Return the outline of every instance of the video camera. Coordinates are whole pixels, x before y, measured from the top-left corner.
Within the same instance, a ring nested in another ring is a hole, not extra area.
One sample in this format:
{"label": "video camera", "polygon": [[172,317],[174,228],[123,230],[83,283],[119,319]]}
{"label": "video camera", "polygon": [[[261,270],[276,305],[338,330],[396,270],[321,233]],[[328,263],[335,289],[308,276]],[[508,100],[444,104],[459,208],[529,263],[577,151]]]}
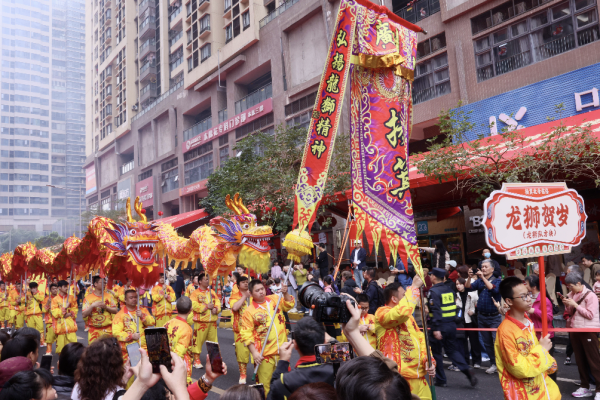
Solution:
{"label": "video camera", "polygon": [[340,296],[334,293],[326,293],[322,287],[318,284],[313,282],[308,281],[303,284],[298,293],[298,297],[300,302],[304,307],[312,310],[312,316],[318,323],[346,323],[351,319],[351,315],[346,305],[345,301],[350,300],[354,306],[356,302],[350,297],[342,299]]}

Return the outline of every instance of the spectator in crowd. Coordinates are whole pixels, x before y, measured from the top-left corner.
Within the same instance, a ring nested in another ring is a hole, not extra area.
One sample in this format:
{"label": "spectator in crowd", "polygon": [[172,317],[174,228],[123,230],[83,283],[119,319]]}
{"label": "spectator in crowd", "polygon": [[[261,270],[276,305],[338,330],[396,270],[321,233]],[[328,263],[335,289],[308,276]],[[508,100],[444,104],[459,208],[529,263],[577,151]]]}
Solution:
{"label": "spectator in crowd", "polygon": [[490,249],[483,249],[482,254],[484,258],[484,259],[479,261],[478,265],[478,269],[481,269],[482,264],[487,261],[489,261],[492,265],[494,269],[494,274],[493,272],[494,277],[499,278],[502,276],[502,271],[499,264],[496,260],[492,259],[491,258],[491,253]]}
{"label": "spectator in crowd", "polygon": [[0,357],[2,361],[4,361],[14,357],[26,357],[31,361],[34,366],[38,360],[39,346],[40,346],[39,342],[33,335],[25,334],[20,334],[15,336],[4,344]]}
{"label": "spectator in crowd", "polygon": [[32,371],[34,367],[34,364],[29,358],[25,357],[18,356],[0,362],[0,390],[2,390],[3,385],[15,375],[19,372],[24,371]]}
{"label": "spectator in crowd", "polygon": [[78,363],[82,356],[85,350],[84,345],[77,342],[66,344],[60,354],[57,367],[58,367],[58,375],[54,376],[53,385],[56,390],[58,400],[70,400],[74,385],[75,385],[75,373]]}
{"label": "spectator in crowd", "polygon": [[350,260],[353,269],[355,281],[357,285],[362,286],[364,280],[363,271],[367,269],[366,260],[367,252],[362,246],[362,241],[359,239],[355,241],[355,247],[352,251],[350,255]]}
{"label": "spectator in crowd", "polygon": [[6,331],[2,330],[0,330],[0,354],[3,348],[3,347],[8,340],[10,340],[10,336]]}
{"label": "spectator in crowd", "polygon": [[[299,288],[299,287],[294,276],[293,271],[289,274],[288,281],[288,293],[293,297],[297,299],[297,292]],[[284,279],[287,274],[290,267],[289,265],[285,265],[283,268]],[[296,307],[296,306],[289,312],[295,313],[298,311]],[[296,304],[302,307],[299,303],[300,302],[296,301]]]}
{"label": "spectator in crowd", "polygon": [[332,280],[331,276],[328,275],[323,278],[324,287],[324,291],[327,293],[334,293],[334,290],[332,286]]}
{"label": "spectator in crowd", "polygon": [[334,387],[329,384],[322,382],[313,382],[305,385],[296,390],[289,398],[289,400],[337,400],[337,395]]}
{"label": "spectator in crowd", "polygon": [[354,279],[353,280],[353,276],[352,272],[348,271],[344,271],[341,273],[342,285],[341,292],[349,295],[355,298],[356,298],[356,294],[354,290],[354,289],[358,287]]}
{"label": "spectator in crowd", "polygon": [[[378,284],[375,278],[377,271],[375,268],[371,268],[366,271],[365,276],[365,280],[367,284],[366,290],[364,292],[369,298],[369,313],[374,315],[378,307],[379,295]],[[355,293],[364,293],[360,288],[354,288]]]}
{"label": "spectator in crowd", "polygon": [[[456,282],[457,299],[456,300],[457,307],[461,310],[461,319],[462,325],[466,328],[477,328],[476,309],[478,296],[477,291],[466,292],[465,287],[466,279],[459,277]],[[481,368],[481,348],[478,331],[465,331],[464,336],[458,340],[462,342],[463,354],[467,362],[471,358],[474,368]]]}
{"label": "spectator in crowd", "polygon": [[[586,288],[583,284],[583,277],[579,274],[571,272],[565,277],[565,283],[570,291],[567,297],[562,300],[565,307],[564,317],[567,321],[567,326],[571,328],[600,328],[599,302],[593,292]],[[572,393],[573,397],[590,397],[595,394],[590,390],[589,374],[591,374],[596,382],[600,383],[600,353],[598,350],[598,344],[597,333],[591,332],[570,332],[569,334],[574,353],[577,366],[581,381],[581,386],[576,392]],[[600,400],[600,385],[597,385],[595,399]]]}
{"label": "spectator in crowd", "polygon": [[238,384],[231,387],[227,390],[221,395],[220,400],[262,400],[259,392],[257,389],[250,386]]}
{"label": "spectator in crowd", "polygon": [[[494,269],[491,261],[486,260],[481,263],[481,269],[476,272],[478,279],[474,281],[473,272],[469,270],[469,278],[465,283],[466,288],[477,291],[478,295],[477,307],[478,311],[477,319],[479,328],[497,328],[503,320],[493,301],[500,302],[501,298],[499,290],[501,279],[494,277]],[[494,342],[496,338],[495,332],[481,331],[486,352],[490,359],[490,366],[485,372],[489,374],[497,373],[497,369],[494,350]]]}
{"label": "spectator in crowd", "polygon": [[456,281],[459,276],[459,274],[457,270],[457,264],[455,260],[448,260],[450,261],[446,261],[446,265],[445,267],[448,272],[449,272],[448,279],[449,280],[451,281],[453,286],[454,286]]}
{"label": "spectator in crowd", "polygon": [[281,281],[279,278],[275,278],[273,279],[272,280],[272,284],[270,285],[270,289],[273,294],[279,294],[279,293],[281,290]]}
{"label": "spectator in crowd", "polygon": [[432,268],[438,268],[445,269],[446,261],[450,261],[450,256],[445,246],[441,240],[437,240],[433,243],[435,247],[421,247],[418,249],[427,253],[432,254]]}
{"label": "spectator in crowd", "polygon": [[[267,399],[270,400],[283,400],[287,398],[299,388],[304,385],[315,382],[324,382],[333,386],[335,380],[334,375],[334,370],[332,364],[317,364],[314,349],[316,345],[327,343],[325,331],[322,325],[318,323],[312,318],[303,318],[295,325],[294,332],[294,339],[281,345],[279,349],[279,353],[280,359],[274,372],[271,379],[271,387]],[[288,373],[290,366],[290,358],[294,347],[300,356],[294,370]]]}
{"label": "spectator in crowd", "polygon": [[175,282],[171,282],[171,286],[175,293],[176,297],[176,299],[179,299],[184,291],[186,286],[184,281],[183,274],[180,270],[177,274]]}
{"label": "spectator in crowd", "polygon": [[395,281],[399,283],[405,289],[412,284],[411,273],[414,273],[414,267],[409,258],[408,261],[408,268],[405,268],[404,264],[401,257],[397,257],[396,266],[391,272],[395,277]]}
{"label": "spectator in crowd", "polygon": [[56,398],[56,390],[52,387],[53,379],[51,373],[44,369],[35,369],[37,370],[23,371],[17,373],[5,383],[0,395],[0,400],[52,400]]}
{"label": "spectator in crowd", "polygon": [[319,254],[317,258],[317,265],[319,272],[319,277],[322,281],[328,274],[329,268],[329,256],[327,252],[325,243],[319,243],[317,246],[319,250]]}
{"label": "spectator in crowd", "polygon": [[116,338],[107,336],[96,340],[85,350],[79,361],[75,374],[75,384],[72,394],[71,400],[112,400],[116,393],[123,390],[132,375],[132,371],[129,368],[125,373],[123,368],[124,362],[120,344]]}
{"label": "spectator in crowd", "polygon": [[280,266],[278,261],[274,261],[271,270],[271,276],[274,280],[276,278],[283,279],[284,277],[284,275],[281,266]]}
{"label": "spectator in crowd", "polygon": [[[532,294],[533,302],[532,307],[526,312],[537,330],[542,328],[542,311],[541,307],[540,284],[539,277],[535,275],[531,275],[525,278],[524,284],[527,290]],[[553,315],[553,306],[550,298],[546,294],[546,312],[548,325],[552,327]],[[549,351],[550,355],[554,356],[554,348],[553,344],[554,340],[554,332],[550,332],[549,335],[552,343],[552,347]],[[549,376],[556,382],[556,372],[555,372]],[[541,332],[536,332],[536,336],[539,341],[541,338]]]}
{"label": "spectator in crowd", "polygon": [[595,272],[595,282],[593,286],[593,290],[596,295],[600,297],[600,270],[599,270]]}
{"label": "spectator in crowd", "polygon": [[582,268],[583,274],[583,278],[586,283],[591,286],[594,284],[594,279],[596,271],[600,270],[600,264],[594,262],[593,256],[589,255],[583,255],[580,263]]}
{"label": "spectator in crowd", "polygon": [[[508,277],[500,283],[499,288],[502,297],[510,309],[498,329],[495,347],[496,360],[502,388],[507,392],[513,388],[523,388],[523,398],[534,398],[553,400],[560,400],[561,396],[558,386],[552,379],[548,379],[548,375],[556,371],[556,361],[548,352],[552,346],[549,335],[538,340],[534,333],[534,327],[527,315],[532,304],[531,295],[519,277]],[[599,351],[596,344],[595,352]],[[506,393],[507,398],[512,395]]]}
{"label": "spectator in crowd", "polygon": [[[209,357],[207,354],[205,366],[205,374],[197,381],[188,386],[187,390],[190,400],[202,400],[206,398],[215,380],[219,377],[227,374],[227,367],[225,363],[222,363],[222,372],[213,372]],[[250,400],[256,397],[228,397],[222,397],[229,392],[230,388],[219,398],[222,400],[227,398],[232,399],[246,399]],[[233,387],[236,387],[251,388],[244,384],[240,384]],[[257,400],[262,400],[259,396]],[[254,392],[258,395],[257,391]]]}
{"label": "spectator in crowd", "polygon": [[[363,293],[356,296],[356,301],[360,308],[361,313],[359,323],[359,330],[362,335],[366,337],[373,348],[377,348],[377,334],[375,328],[376,323],[375,316],[371,314],[368,314],[369,300],[367,296]],[[347,339],[343,333],[342,334],[341,342],[347,342]]]}

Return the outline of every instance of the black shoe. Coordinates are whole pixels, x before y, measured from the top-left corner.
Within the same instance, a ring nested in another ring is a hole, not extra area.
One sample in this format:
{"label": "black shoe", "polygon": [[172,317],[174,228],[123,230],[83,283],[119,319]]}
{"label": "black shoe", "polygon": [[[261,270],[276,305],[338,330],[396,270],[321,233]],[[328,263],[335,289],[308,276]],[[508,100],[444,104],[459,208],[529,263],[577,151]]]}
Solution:
{"label": "black shoe", "polygon": [[442,387],[447,387],[447,384],[445,383],[438,383],[437,380],[434,384],[435,386]]}
{"label": "black shoe", "polygon": [[474,387],[477,385],[478,381],[478,380],[475,375],[473,370],[469,370],[468,373],[468,378],[472,387]]}

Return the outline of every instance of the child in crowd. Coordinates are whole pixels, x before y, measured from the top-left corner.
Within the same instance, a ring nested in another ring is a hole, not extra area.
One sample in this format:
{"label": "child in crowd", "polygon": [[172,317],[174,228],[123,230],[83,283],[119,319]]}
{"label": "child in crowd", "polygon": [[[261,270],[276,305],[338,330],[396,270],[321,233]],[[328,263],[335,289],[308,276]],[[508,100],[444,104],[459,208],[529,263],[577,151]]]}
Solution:
{"label": "child in crowd", "polygon": [[597,270],[595,273],[595,282],[593,286],[593,289],[596,295],[600,294],[600,270]]}

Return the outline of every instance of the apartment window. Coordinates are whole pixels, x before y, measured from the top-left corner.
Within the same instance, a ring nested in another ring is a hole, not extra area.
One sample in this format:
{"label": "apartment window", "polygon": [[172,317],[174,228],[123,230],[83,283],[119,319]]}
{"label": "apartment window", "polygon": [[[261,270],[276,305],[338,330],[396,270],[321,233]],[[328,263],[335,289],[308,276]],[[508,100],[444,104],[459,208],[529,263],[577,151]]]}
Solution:
{"label": "apartment window", "polygon": [[314,107],[316,97],[318,92],[314,92],[299,99],[294,101],[291,103],[285,106],[285,115],[286,117],[290,115],[295,114],[310,107]]}
{"label": "apartment window", "polygon": [[242,14],[243,31],[250,27],[250,12],[248,11]]}
{"label": "apartment window", "polygon": [[207,30],[210,30],[210,14],[207,14],[207,15],[200,19],[200,34]]}
{"label": "apartment window", "polygon": [[270,114],[255,120],[240,127],[236,129],[236,141],[244,137],[253,132],[260,131],[270,134],[274,134],[274,128],[272,127],[274,120],[273,113]]}
{"label": "apartment window", "polygon": [[[524,13],[525,12],[550,2],[552,0],[512,0],[501,4],[494,8],[471,19],[472,34],[475,34],[491,27],[495,26]],[[589,0],[583,0],[584,2]]]}
{"label": "apartment window", "polygon": [[219,165],[222,166],[226,163],[229,158],[228,134],[223,136],[219,137],[219,158],[220,160]]}
{"label": "apartment window", "polygon": [[147,171],[146,171],[139,175],[138,179],[138,183],[139,182],[150,177],[152,177],[152,169],[151,169]]}
{"label": "apartment window", "polygon": [[434,53],[446,47],[446,43],[445,32],[440,34],[433,37],[422,42],[417,44],[417,59],[428,56],[429,54]]}
{"label": "apartment window", "polygon": [[225,109],[218,111],[218,123],[225,122],[223,121],[227,120],[227,110],[225,107]]}
{"label": "apartment window", "polygon": [[450,93],[450,85],[447,52],[426,61],[417,64],[415,71],[415,78],[413,86],[413,103],[416,104]]}
{"label": "apartment window", "polygon": [[477,67],[477,77],[479,83],[495,76],[503,74],[552,57],[573,49],[596,41],[600,38],[598,24],[597,10],[589,0],[573,0],[553,7],[499,30],[493,32],[474,41],[475,56]]}
{"label": "apartment window", "polygon": [[191,159],[190,153],[194,153],[198,157],[184,165],[184,174],[185,186],[208,178],[213,171],[213,162],[212,141],[200,147],[195,151],[189,152],[184,155],[184,159]]}
{"label": "apartment window", "polygon": [[230,25],[227,25],[225,29],[226,29],[226,43],[230,42],[233,38],[233,28],[232,24],[228,24]]}
{"label": "apartment window", "polygon": [[203,62],[211,56],[211,43],[207,43],[207,44],[202,47],[201,47],[200,51],[201,55],[201,62]]}
{"label": "apartment window", "polygon": [[288,126],[301,128],[308,129],[308,128],[310,124],[310,117],[312,113],[312,111],[307,111],[290,119],[290,120],[286,121],[286,125]]}
{"label": "apartment window", "polygon": [[406,1],[393,0],[394,9],[394,13],[412,23],[415,23],[432,15],[440,11],[440,5],[439,0],[419,0],[408,6],[400,8],[406,4]]}
{"label": "apartment window", "polygon": [[165,193],[179,188],[178,179],[178,169],[176,168],[162,174],[161,191]]}

